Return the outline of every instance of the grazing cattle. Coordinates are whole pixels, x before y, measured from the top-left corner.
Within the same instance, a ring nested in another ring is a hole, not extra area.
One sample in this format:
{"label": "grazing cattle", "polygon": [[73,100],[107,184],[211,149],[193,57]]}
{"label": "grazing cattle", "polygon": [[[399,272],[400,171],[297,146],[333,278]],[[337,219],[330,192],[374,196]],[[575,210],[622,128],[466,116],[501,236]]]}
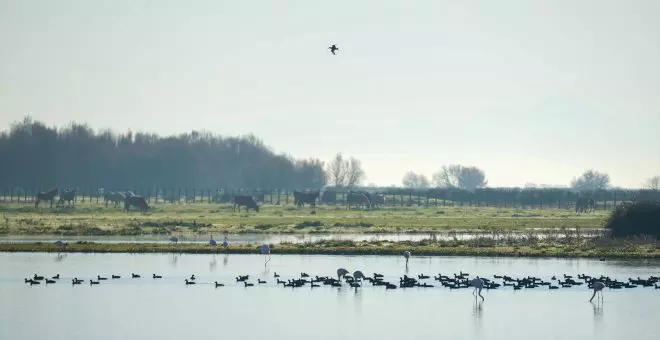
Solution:
{"label": "grazing cattle", "polygon": [[73,206],[75,206],[76,190],[74,189],[68,189],[61,193],[60,196],[59,200],[56,205],[56,206],[63,205],[65,201],[68,203],[68,206],[71,206],[73,202]]}
{"label": "grazing cattle", "polygon": [[337,192],[335,191],[324,191],[319,200],[321,202],[325,204],[336,204],[337,202]]}
{"label": "grazing cattle", "polygon": [[304,204],[307,203],[311,205],[311,207],[315,208],[316,206],[316,200],[319,199],[320,193],[320,191],[305,192],[295,191],[294,189],[293,193],[294,197],[294,202],[297,206],[301,206],[304,207]]}
{"label": "grazing cattle", "polygon": [[46,192],[41,192],[36,195],[35,206],[35,208],[37,208],[40,202],[43,201],[50,201],[50,207],[52,208],[55,198],[59,191],[57,187],[56,187]]}
{"label": "grazing cattle", "polygon": [[104,202],[107,208],[108,202],[111,202],[116,206],[121,203],[124,202],[125,198],[124,194],[120,192],[106,191],[108,192],[104,192]]}
{"label": "grazing cattle", "polygon": [[371,207],[380,207],[384,205],[385,204],[385,200],[384,195],[380,194],[372,194],[370,198]]}
{"label": "grazing cattle", "polygon": [[595,209],[595,202],[593,198],[581,197],[579,197],[576,202],[576,213],[589,213],[594,211]]}
{"label": "grazing cattle", "polygon": [[133,206],[137,208],[142,212],[146,212],[150,209],[145,198],[141,196],[129,196],[125,198],[124,203],[124,209],[127,213],[129,210],[130,206]]}
{"label": "grazing cattle", "polygon": [[368,210],[371,206],[371,202],[366,194],[361,192],[351,192],[353,191],[349,192],[346,199],[347,209],[351,210],[351,206],[355,205],[356,207],[360,207],[360,208],[364,205]]}
{"label": "grazing cattle", "polygon": [[252,196],[243,196],[235,195],[234,198],[234,211],[236,211],[237,206],[240,213],[240,208],[241,206],[245,206],[248,212],[250,208],[254,209],[257,212],[259,212],[259,207],[256,202]]}

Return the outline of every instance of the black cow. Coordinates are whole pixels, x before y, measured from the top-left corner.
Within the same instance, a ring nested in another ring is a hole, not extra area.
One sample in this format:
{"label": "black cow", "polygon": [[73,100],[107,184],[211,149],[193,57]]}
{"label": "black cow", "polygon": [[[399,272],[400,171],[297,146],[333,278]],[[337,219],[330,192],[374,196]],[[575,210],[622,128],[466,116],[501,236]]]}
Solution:
{"label": "black cow", "polygon": [[385,197],[381,194],[372,194],[370,198],[370,202],[372,207],[383,206],[385,203]]}
{"label": "black cow", "polygon": [[593,198],[583,197],[579,197],[576,202],[576,213],[589,213],[594,211],[595,209],[595,202]]}
{"label": "black cow", "polygon": [[366,193],[358,192],[349,192],[346,199],[347,209],[349,209],[350,210],[352,205],[354,205],[358,207],[366,206],[367,209],[371,207],[371,202],[369,198]]}
{"label": "black cow", "polygon": [[43,201],[50,201],[50,207],[52,208],[55,198],[59,191],[57,187],[56,187],[46,192],[39,192],[36,196],[35,204],[35,208],[37,208],[40,202]]}
{"label": "black cow", "polygon": [[320,191],[305,192],[295,191],[294,189],[293,193],[294,197],[294,203],[298,206],[300,206],[304,207],[304,204],[307,203],[311,205],[311,207],[315,208],[316,206],[316,201],[320,196]]}
{"label": "black cow", "polygon": [[320,199],[320,202],[322,202],[325,204],[336,204],[337,202],[337,192],[335,191],[324,191]]}
{"label": "black cow", "polygon": [[68,206],[71,206],[73,202],[73,206],[75,206],[76,191],[75,189],[68,189],[63,192],[60,195],[59,201],[57,202],[56,206],[63,206],[65,201],[68,203]]}
{"label": "black cow", "polygon": [[235,195],[234,198],[234,211],[236,211],[237,206],[240,213],[240,208],[241,206],[245,206],[248,212],[250,208],[254,209],[257,212],[259,212],[259,207],[252,196],[243,196]]}
{"label": "black cow", "polygon": [[145,198],[141,196],[127,196],[124,201],[124,209],[127,213],[129,210],[130,206],[133,206],[137,208],[142,212],[146,212],[150,209]]}

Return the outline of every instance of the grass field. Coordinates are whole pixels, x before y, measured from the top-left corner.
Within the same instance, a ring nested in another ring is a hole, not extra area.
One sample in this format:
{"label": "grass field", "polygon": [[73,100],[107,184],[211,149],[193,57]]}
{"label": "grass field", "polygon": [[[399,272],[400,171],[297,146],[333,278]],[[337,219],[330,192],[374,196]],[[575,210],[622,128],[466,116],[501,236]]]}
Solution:
{"label": "grass field", "polygon": [[315,210],[308,208],[297,208],[292,205],[264,205],[259,213],[234,212],[231,205],[205,204],[160,204],[153,206],[153,210],[146,214],[133,211],[127,213],[116,207],[93,203],[79,204],[74,208],[49,208],[47,204],[36,209],[31,204],[0,204],[0,235],[35,235],[46,234],[71,236],[76,235],[132,235],[178,233],[317,233],[428,233],[448,231],[512,231],[530,228],[601,228],[609,212],[601,211],[586,215],[578,215],[573,211],[565,209],[527,209],[459,207],[390,207],[368,211],[364,210],[348,210],[340,206],[321,206]]}

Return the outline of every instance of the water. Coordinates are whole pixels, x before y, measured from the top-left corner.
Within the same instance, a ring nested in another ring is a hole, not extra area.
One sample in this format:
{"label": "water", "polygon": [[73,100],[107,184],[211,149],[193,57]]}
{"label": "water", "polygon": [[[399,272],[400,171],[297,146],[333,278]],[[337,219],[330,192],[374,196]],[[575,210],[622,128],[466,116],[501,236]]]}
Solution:
{"label": "water", "polygon": [[[405,273],[404,258],[397,256],[312,256],[274,255],[266,266],[261,255],[175,255],[85,254],[1,253],[0,262],[0,339],[188,339],[211,338],[252,339],[422,339],[587,339],[656,338],[660,328],[660,289],[644,288],[605,290],[603,304],[588,303],[591,293],[585,286],[551,291],[542,288],[514,291],[509,287],[484,292],[485,302],[476,304],[470,289],[451,290],[438,287],[387,291],[382,287],[364,287],[356,292],[349,288],[283,288],[273,283],[273,272],[279,272],[285,280],[304,271],[312,275],[333,275],[338,267],[386,274],[386,279],[393,280]],[[468,272],[488,277],[498,273],[514,276],[533,275],[547,279],[553,275],[584,273],[594,275],[605,274],[619,279],[660,274],[660,261],[608,261],[543,259],[444,257],[413,257],[409,266],[408,275]],[[121,280],[109,280],[98,285],[71,286],[70,280],[73,276],[88,279],[99,274],[109,277],[113,273],[123,275]],[[35,273],[50,276],[60,272],[62,281],[53,285],[29,286],[22,279]],[[233,279],[239,274],[249,274],[256,287],[244,288]],[[197,277],[198,285],[186,287],[184,279],[194,273]],[[226,287],[214,288],[212,281],[227,283]],[[141,279],[130,279],[131,272],[143,274]],[[153,272],[163,275],[163,279],[155,280],[150,277]],[[267,280],[265,285],[256,284],[257,277]]]}
{"label": "water", "polygon": [[[266,243],[270,244],[315,242],[333,240],[372,241],[387,241],[391,242],[408,241],[420,241],[432,238],[439,240],[470,240],[478,237],[491,238],[519,238],[533,235],[539,238],[543,238],[549,236],[561,238],[567,235],[552,229],[534,229],[536,230],[518,231],[506,233],[494,232],[459,232],[455,231],[414,234],[406,233],[383,233],[361,234],[357,233],[333,234],[229,234],[227,240],[231,243],[246,244],[244,243],[257,244]],[[74,242],[119,243],[170,243],[168,235],[110,236],[65,236],[43,235],[6,235],[0,237],[0,243],[16,243],[53,242],[60,240],[67,242]],[[180,243],[208,243],[210,235],[187,234],[189,235],[177,235]],[[600,229],[581,229],[579,234],[569,230],[572,237],[588,238],[603,235],[604,231]],[[221,242],[225,236],[216,234],[215,239]]]}

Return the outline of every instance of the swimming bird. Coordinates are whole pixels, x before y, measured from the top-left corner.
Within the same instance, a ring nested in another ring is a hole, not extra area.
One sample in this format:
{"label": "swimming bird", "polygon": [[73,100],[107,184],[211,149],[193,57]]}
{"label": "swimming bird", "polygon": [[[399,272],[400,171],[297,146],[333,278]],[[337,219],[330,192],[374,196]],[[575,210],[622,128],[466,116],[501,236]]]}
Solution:
{"label": "swimming bird", "polygon": [[55,280],[47,279],[45,280],[46,284],[52,284],[57,282]]}
{"label": "swimming bird", "polygon": [[89,280],[91,286],[92,285],[99,284],[99,281],[97,281]]}
{"label": "swimming bird", "polygon": [[59,279],[60,278],[60,274],[58,272],[58,274],[52,277],[52,279]]}
{"label": "swimming bird", "polygon": [[113,274],[111,277],[113,279],[120,279],[121,277],[122,276],[116,275]]}
{"label": "swimming bird", "polygon": [[100,280],[98,281],[103,280],[107,280],[107,277],[100,277],[98,274],[97,276],[97,280]]}
{"label": "swimming bird", "polygon": [[409,257],[411,256],[411,252],[409,251],[405,251],[404,250],[403,255],[406,261],[406,267],[408,267]]}
{"label": "swimming bird", "polygon": [[216,289],[218,287],[223,287],[224,285],[225,284],[219,283],[216,281],[215,280],[215,285]]}
{"label": "swimming bird", "polygon": [[140,278],[141,276],[137,274],[133,273],[132,274],[132,278]]}
{"label": "swimming bird", "polygon": [[470,285],[474,287],[473,295],[475,295],[475,300],[477,296],[477,295],[482,298],[482,301],[486,300],[484,298],[481,294],[481,292],[484,286],[484,282],[478,275],[477,277],[470,281]]}
{"label": "swimming bird", "polygon": [[340,50],[339,49],[334,43],[332,46],[328,47],[328,48],[334,56],[335,54],[336,56],[335,51],[336,51]]}
{"label": "swimming bird", "polygon": [[44,279],[44,277],[42,276],[37,276],[37,274],[34,274],[34,275],[33,279],[37,281],[45,280]]}
{"label": "swimming bird", "polygon": [[267,282],[267,281],[259,279],[258,278],[258,283],[261,284],[266,284]]}
{"label": "swimming bird", "polygon": [[602,291],[605,287],[605,284],[599,281],[592,283],[593,295],[589,301],[590,303],[599,291],[600,293],[600,297],[602,300],[603,294],[602,296]]}
{"label": "swimming bird", "polygon": [[254,284],[246,282],[247,281],[244,281],[244,285],[245,287],[249,287],[254,286]]}
{"label": "swimming bird", "polygon": [[196,279],[194,273],[192,276],[191,274],[190,280],[193,281]]}
{"label": "swimming bird", "polygon": [[163,277],[159,275],[156,275],[155,273],[152,275],[153,279],[159,279]]}
{"label": "swimming bird", "polygon": [[279,273],[278,275],[276,271],[274,274],[274,278],[279,278],[280,277]]}
{"label": "swimming bird", "polygon": [[185,279],[185,284],[188,285],[192,285],[197,284],[193,281],[189,281],[188,279]]}

